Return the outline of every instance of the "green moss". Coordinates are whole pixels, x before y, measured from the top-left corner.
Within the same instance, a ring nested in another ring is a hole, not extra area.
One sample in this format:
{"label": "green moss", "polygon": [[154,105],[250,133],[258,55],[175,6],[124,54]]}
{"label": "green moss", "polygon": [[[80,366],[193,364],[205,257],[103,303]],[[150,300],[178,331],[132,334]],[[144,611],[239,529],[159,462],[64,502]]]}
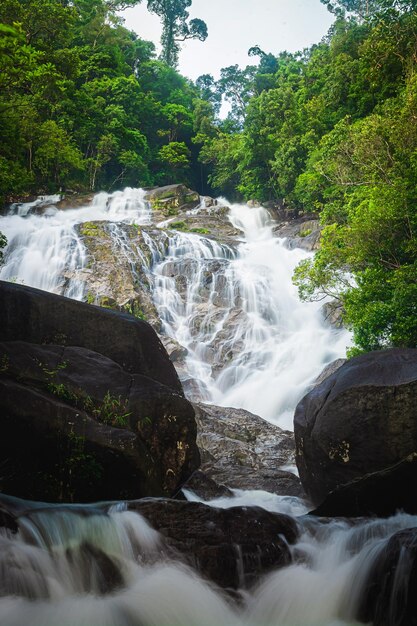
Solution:
{"label": "green moss", "polygon": [[187,232],[201,234],[205,235],[210,233],[211,232],[207,229],[202,227],[191,227],[183,221],[179,221],[175,222],[171,222],[169,225],[169,229],[170,228],[184,232]]}
{"label": "green moss", "polygon": [[123,305],[122,309],[123,311],[128,313],[133,316],[144,321],[147,321],[145,313],[137,302],[130,302],[124,305]]}
{"label": "green moss", "polygon": [[306,237],[310,235],[313,232],[311,228],[309,228],[299,232],[299,236],[302,237]]}
{"label": "green moss", "polygon": [[98,235],[99,233],[99,226],[97,223],[93,222],[85,222],[80,225],[80,233],[82,236],[86,236],[93,237]]}
{"label": "green moss", "polygon": [[201,227],[195,227],[197,228],[192,228],[191,227],[190,232],[195,233],[206,235],[206,234],[210,234],[210,233],[209,229]]}
{"label": "green moss", "polygon": [[85,302],[87,302],[89,304],[95,304],[96,302],[96,295],[89,291],[86,295],[85,298]]}
{"label": "green moss", "polygon": [[171,222],[169,225],[170,228],[177,230],[184,231],[188,231],[188,227],[184,221],[177,221],[175,222]]}

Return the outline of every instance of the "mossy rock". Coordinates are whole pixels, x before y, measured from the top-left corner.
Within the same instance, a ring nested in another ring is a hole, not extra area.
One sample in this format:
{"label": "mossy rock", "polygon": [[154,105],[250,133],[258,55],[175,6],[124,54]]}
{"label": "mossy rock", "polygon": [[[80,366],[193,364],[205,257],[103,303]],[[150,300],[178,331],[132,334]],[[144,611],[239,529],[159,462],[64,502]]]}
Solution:
{"label": "mossy rock", "polygon": [[200,197],[198,193],[189,189],[181,184],[176,184],[157,188],[148,192],[145,198],[151,205],[153,210],[161,212],[164,217],[168,217],[177,215],[180,209],[192,208],[197,207],[200,201]]}

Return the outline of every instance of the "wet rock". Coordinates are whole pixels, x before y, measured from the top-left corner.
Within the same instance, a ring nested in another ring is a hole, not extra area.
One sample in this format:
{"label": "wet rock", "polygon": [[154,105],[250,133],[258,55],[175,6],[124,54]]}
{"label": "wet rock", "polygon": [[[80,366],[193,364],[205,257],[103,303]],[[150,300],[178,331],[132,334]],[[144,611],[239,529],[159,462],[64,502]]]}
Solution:
{"label": "wet rock", "polygon": [[163,345],[170,359],[174,363],[180,361],[188,354],[188,350],[178,342],[170,337],[161,334],[160,338]]}
{"label": "wet rock", "polygon": [[235,589],[250,586],[258,577],[273,568],[283,567],[291,562],[291,555],[287,544],[295,542],[298,533],[296,524],[292,518],[284,515],[271,513],[257,507],[235,507],[228,509],[219,509],[198,503],[172,500],[158,500],[147,499],[127,504],[130,510],[138,511],[164,536],[167,546],[177,555],[181,555],[204,576],[221,587]]}
{"label": "wet rock", "polygon": [[0,341],[22,340],[30,343],[80,346],[102,354],[122,366],[127,372],[147,376],[182,393],[182,388],[174,368],[156,334],[147,323],[130,315],[82,303],[60,296],[25,286],[0,281],[0,297],[2,304],[0,308]]}
{"label": "wet rock", "polygon": [[387,517],[393,515],[400,509],[412,514],[417,514],[417,453],[413,453],[398,463],[383,470],[371,473],[347,483],[330,492],[323,501],[312,513],[320,517],[354,517],[374,515],[381,517]]}
{"label": "wet rock", "polygon": [[343,364],[347,362],[347,359],[341,358],[330,363],[326,366],[315,380],[313,384],[315,386],[320,384],[339,369]]}
{"label": "wet rock", "polygon": [[85,271],[66,272],[66,279],[76,278],[84,283],[86,292],[85,298],[88,303],[124,311],[149,322],[155,330],[160,331],[161,322],[152,300],[151,289],[146,271],[151,262],[151,252],[144,240],[142,229],[134,225],[116,224],[99,221],[81,223],[77,229],[82,238],[88,254],[87,265]]}
{"label": "wet rock", "polygon": [[[160,227],[181,232],[200,235],[207,238],[206,245],[222,245],[228,247],[224,250],[231,258],[235,253],[235,249],[239,239],[243,235],[242,231],[234,227],[228,218],[230,208],[225,205],[219,204],[211,198],[208,202],[204,202],[199,206],[191,210],[184,211],[180,211],[175,219],[172,218],[159,224]],[[156,221],[158,217],[158,212],[154,216]]]}
{"label": "wet rock", "polygon": [[334,300],[324,304],[321,309],[323,316],[327,323],[335,328],[339,329],[344,327],[344,320],[343,322],[344,310],[343,306],[338,300]]}
{"label": "wet rock", "polygon": [[59,202],[54,205],[60,210],[79,208],[91,205],[95,195],[94,193],[85,194],[79,194],[75,193],[71,194],[66,193]]}
{"label": "wet rock", "polygon": [[368,575],[361,596],[357,618],[362,622],[371,623],[375,626],[417,626],[417,596],[415,592],[417,584],[417,531],[414,527],[396,533],[385,543],[381,546]]}
{"label": "wet rock", "polygon": [[163,219],[173,215],[177,215],[182,210],[191,209],[199,205],[200,198],[198,193],[189,189],[181,184],[175,184],[156,188],[151,190],[146,194],[145,199],[150,203],[155,214],[155,220],[160,221],[159,217]]}
{"label": "wet rock", "polygon": [[219,484],[202,471],[197,469],[181,488],[191,491],[200,498],[207,501],[223,497],[231,497],[233,494],[231,490],[225,486]]}
{"label": "wet rock", "polygon": [[[306,395],[296,408],[294,422],[296,446],[296,461],[304,488],[315,504],[319,505],[331,491],[354,480],[386,469],[398,463],[417,450],[417,425],[415,408],[417,395],[417,349],[394,349],[369,353],[349,360]],[[402,500],[394,483],[387,482],[384,498],[395,504],[398,496],[398,507],[402,507]]]}
{"label": "wet rock", "polygon": [[297,248],[301,248],[307,251],[313,251],[318,249],[322,228],[318,220],[314,219],[298,218],[290,221],[278,224],[274,229],[275,234],[281,238],[285,238],[286,240],[285,244],[290,249]]}
{"label": "wet rock", "polygon": [[[129,316],[108,311],[25,287],[1,283],[1,287],[8,305],[0,311],[2,336],[8,340],[22,335],[26,341],[4,341],[0,346],[0,424],[2,431],[0,446],[0,462],[2,466],[0,489],[20,496],[48,500],[67,500],[90,501],[94,499],[129,498],[150,495],[172,495],[199,465],[199,456],[195,441],[196,431],[193,409],[184,397],[174,369],[156,336],[148,325]],[[85,342],[96,350],[71,345],[41,344],[43,339],[51,341],[51,329],[59,331],[68,344]]]}
{"label": "wet rock", "polygon": [[201,455],[202,471],[218,483],[231,488],[250,489],[261,489],[281,495],[289,495],[302,497],[304,493],[299,480],[293,473],[283,470],[283,467],[294,464],[294,442],[292,433],[285,431],[242,409],[224,408],[211,405],[194,404],[198,431],[197,440]]}
{"label": "wet rock", "polygon": [[8,511],[3,509],[0,505],[0,528],[6,529],[10,531],[14,534],[16,534],[18,530],[18,525],[15,516]]}
{"label": "wet rock", "polygon": [[76,548],[68,548],[66,554],[68,561],[74,568],[74,573],[79,586],[79,593],[90,593],[96,595],[104,595],[115,592],[123,586],[125,582],[119,564],[102,550],[86,541]]}

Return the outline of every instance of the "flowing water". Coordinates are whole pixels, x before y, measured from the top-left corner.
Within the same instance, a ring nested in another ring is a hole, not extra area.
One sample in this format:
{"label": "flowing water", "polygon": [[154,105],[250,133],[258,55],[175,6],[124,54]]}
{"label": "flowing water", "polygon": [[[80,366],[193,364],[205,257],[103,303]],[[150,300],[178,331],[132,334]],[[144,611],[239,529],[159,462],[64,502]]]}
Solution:
{"label": "flowing water", "polygon": [[[307,254],[300,250],[288,250],[283,240],[273,236],[273,223],[266,209],[232,204],[229,214],[230,222],[243,233],[237,242],[218,242],[203,235],[169,230],[169,223],[160,224],[158,233],[152,225],[152,213],[144,198],[144,190],[127,189],[113,194],[98,193],[88,206],[58,210],[51,205],[42,213],[42,208],[58,201],[59,197],[45,197],[35,202],[12,206],[8,215],[0,219],[0,230],[6,234],[9,243],[5,253],[5,263],[0,272],[0,277],[81,300],[86,296],[85,273],[89,256],[76,225],[99,220],[104,223],[117,254],[127,260],[133,276],[142,268],[152,286],[153,298],[162,322],[162,332],[176,340],[189,351],[183,364],[179,369],[181,380],[192,380],[190,396],[223,406],[244,408],[286,428],[292,428],[292,418],[295,405],[326,364],[343,355],[349,342],[349,333],[332,329],[324,322],[319,303],[300,303],[291,279],[294,268]],[[144,247],[133,246],[125,232],[124,224],[141,225]]]}
{"label": "flowing water", "polygon": [[[402,514],[389,519],[359,522],[354,527],[343,521],[336,521],[325,524],[303,517],[299,518],[300,537],[293,549],[294,565],[267,575],[255,588],[242,590],[242,600],[236,604],[186,566],[163,557],[163,539],[140,515],[127,510],[123,504],[58,506],[24,503],[19,518],[19,530],[16,534],[4,529],[0,529],[0,624],[7,626],[186,626],[343,626],[354,625],[365,579],[378,554],[385,549],[387,538],[396,531],[417,526],[417,518]],[[302,504],[295,499],[274,497],[258,492],[213,502],[218,506],[256,502],[271,510],[295,514],[303,513]],[[393,608],[404,598],[401,584],[391,599]]]}

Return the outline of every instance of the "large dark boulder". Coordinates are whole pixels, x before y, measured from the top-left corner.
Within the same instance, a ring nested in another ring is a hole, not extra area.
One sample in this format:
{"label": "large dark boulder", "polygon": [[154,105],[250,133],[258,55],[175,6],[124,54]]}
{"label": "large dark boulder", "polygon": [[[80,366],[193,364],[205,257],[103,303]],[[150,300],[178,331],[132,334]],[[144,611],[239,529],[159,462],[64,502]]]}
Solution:
{"label": "large dark boulder", "polygon": [[[329,492],[358,478],[381,471],[395,465],[417,450],[417,349],[394,349],[383,351],[373,352],[351,359],[304,397],[297,407],[294,419],[297,464],[301,480],[306,491],[316,505],[320,504]],[[395,509],[404,505],[397,482],[387,480],[385,493],[381,487],[381,497],[386,498]],[[377,512],[376,501],[370,510]]]}
{"label": "large dark boulder", "polygon": [[398,532],[380,546],[364,585],[357,616],[360,621],[366,623],[371,623],[375,626],[417,626],[417,596],[415,592],[417,584],[417,529],[409,528]]}
{"label": "large dark boulder", "polygon": [[394,515],[397,510],[401,509],[413,514],[417,514],[417,453],[413,453],[400,462],[383,470],[371,473],[342,485],[328,494],[324,500],[311,514],[323,517],[356,517],[372,515],[383,517]]}
{"label": "large dark boulder", "polygon": [[227,509],[220,509],[194,502],[145,499],[141,501],[128,503],[129,509],[138,511],[164,536],[167,546],[177,554],[181,555],[203,575],[222,587],[235,589],[249,586],[261,575],[273,568],[283,567],[291,563],[291,555],[288,545],[294,543],[298,536],[297,525],[293,519],[285,515],[269,512],[257,507],[234,507]]}
{"label": "large dark boulder", "polygon": [[156,218],[166,219],[168,217],[177,215],[179,211],[195,208],[200,202],[200,198],[198,193],[189,189],[181,184],[172,184],[166,186],[155,188],[147,192],[145,198],[151,205]]}
{"label": "large dark boulder", "polygon": [[130,315],[108,309],[97,307],[25,286],[0,281],[0,341],[10,341],[19,340],[39,344],[49,344],[69,346],[80,346],[106,356],[121,366],[127,373],[144,375],[173,389],[182,394],[182,388],[175,370],[156,334],[149,324]]}
{"label": "large dark boulder", "polygon": [[[136,320],[131,316],[103,310],[25,287],[9,286],[1,283],[0,292],[4,288],[6,305],[0,312],[4,322],[0,334],[7,340],[0,343],[0,461],[2,467],[0,490],[20,496],[52,501],[60,500],[85,501],[167,495],[173,495],[200,464],[196,441],[196,427],[193,408],[183,396],[175,371],[154,332],[147,324]],[[23,342],[15,340],[19,333],[18,320],[12,320],[4,310],[10,308],[21,318]],[[65,335],[66,341],[61,344],[47,343],[53,329],[55,340]],[[34,314],[35,323],[30,314],[22,321],[24,302]],[[119,337],[126,354],[126,358],[113,337]],[[101,337],[97,331],[100,326],[103,333]]]}

